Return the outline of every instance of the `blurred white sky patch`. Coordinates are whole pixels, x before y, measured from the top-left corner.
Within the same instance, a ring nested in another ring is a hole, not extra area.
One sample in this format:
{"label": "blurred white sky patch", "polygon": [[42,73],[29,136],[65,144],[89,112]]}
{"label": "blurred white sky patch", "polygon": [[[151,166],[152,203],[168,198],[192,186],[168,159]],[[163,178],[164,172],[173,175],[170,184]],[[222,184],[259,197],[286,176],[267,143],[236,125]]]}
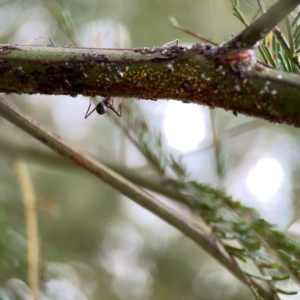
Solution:
{"label": "blurred white sky patch", "polygon": [[142,235],[128,222],[116,219],[111,219],[103,229],[103,241],[100,247],[99,260],[100,264],[110,273],[110,283],[115,293],[122,299],[147,299],[151,293],[151,288],[153,281],[151,273],[152,269],[155,267],[155,263],[149,258],[147,261],[143,253],[144,244]]}
{"label": "blurred white sky patch", "polygon": [[[250,206],[253,206],[260,211],[262,217],[270,222],[275,223],[281,228],[284,228],[290,221],[292,214],[293,207],[289,197],[291,197],[290,192],[291,186],[287,176],[288,176],[278,159],[267,157],[261,159],[249,170],[245,180],[245,185],[248,190],[254,197]],[[248,202],[251,198],[249,196]],[[245,204],[249,206],[249,203]]]}
{"label": "blurred white sky patch", "polygon": [[70,138],[70,136],[72,140],[80,140],[84,138],[90,133],[91,127],[87,126],[88,122],[84,122],[84,116],[88,106],[89,101],[82,101],[87,98],[80,96],[76,98],[72,98],[67,96],[60,96],[54,104],[53,109],[53,115],[56,125],[59,130],[59,132],[63,137]]}
{"label": "blurred white sky patch", "polygon": [[[52,34],[57,28],[56,22],[53,22],[52,18],[47,10],[41,5],[37,5],[31,8],[25,10],[17,5],[13,5],[15,6],[10,6],[14,9],[21,9],[21,13],[17,15],[19,16],[17,21],[23,20],[17,30],[12,34],[10,39],[11,43],[15,44],[21,44],[29,42],[32,39],[38,38],[45,37],[44,39],[38,39],[30,44],[45,45],[51,44],[47,36]],[[4,20],[12,20],[7,14],[4,18]],[[6,14],[8,13],[7,9],[2,11]],[[16,15],[16,11],[13,13]],[[2,28],[2,22],[1,25]]]}
{"label": "blurred white sky patch", "polygon": [[125,148],[128,155],[126,155],[125,160],[126,166],[130,168],[139,168],[146,165],[147,164],[147,160],[131,142],[126,142],[126,143],[122,150]]}
{"label": "blurred white sky patch", "polygon": [[130,47],[131,43],[129,31],[126,26],[118,21],[109,19],[105,20],[101,20],[88,22],[85,26],[83,26],[79,32],[80,42],[80,46],[89,47],[119,48],[125,48]]}
{"label": "blurred white sky patch", "polygon": [[[227,270],[218,268],[216,265],[212,264],[210,260],[203,263],[198,273],[195,277],[192,283],[192,287],[194,291],[197,295],[201,296],[201,299],[219,300],[220,299],[231,299],[235,297],[239,290],[238,282]],[[216,288],[216,281],[218,284],[218,288]]]}
{"label": "blurred white sky patch", "polygon": [[[125,197],[121,197],[124,199],[121,203],[121,208],[123,213],[143,231],[147,231],[148,242],[151,241],[151,247],[158,251],[163,251],[171,241],[180,236],[180,232],[176,229],[171,226],[167,223],[159,218],[155,215],[137,204],[131,201]],[[190,211],[183,205],[179,203],[174,202],[160,196],[159,195],[159,200],[163,200],[164,203],[180,213],[186,216],[190,216]]]}
{"label": "blurred white sky patch", "polygon": [[[30,44],[46,45],[51,43],[50,42],[47,36],[47,29],[45,26],[46,23],[41,19],[37,19],[37,20],[25,23],[23,27],[22,25],[19,30],[16,33],[14,37],[16,43],[23,44],[23,43],[27,43],[31,40],[33,39],[37,39],[38,40],[33,40]],[[41,37],[45,36],[45,38]]]}
{"label": "blurred white sky patch", "polygon": [[49,299],[56,300],[87,300],[87,298],[81,290],[77,287],[67,280],[62,278],[60,279],[52,279],[46,282],[45,287],[47,296],[49,296]]}
{"label": "blurred white sky patch", "polygon": [[281,228],[285,228],[290,222],[293,214],[292,193],[291,195],[292,188],[291,171],[294,167],[295,163],[293,150],[295,146],[289,136],[280,134],[278,131],[271,127],[266,127],[259,130],[250,131],[247,136],[240,135],[230,140],[230,148],[233,153],[239,153],[240,159],[235,160],[235,167],[227,170],[226,185],[227,193],[247,206],[252,207],[259,211],[262,217],[272,223],[276,223]]}
{"label": "blurred white sky patch", "polygon": [[277,193],[281,186],[283,182],[283,172],[282,168],[280,164],[276,159],[270,158],[264,158],[259,160],[255,166],[250,170],[246,179],[246,183],[248,188],[253,195],[260,201],[264,202],[268,201]]}
{"label": "blurred white sky patch", "polygon": [[[70,300],[84,300],[88,299],[85,293],[82,289],[83,285],[83,282],[76,270],[70,265],[65,263],[55,262],[49,262],[46,266],[48,273],[52,275],[53,278],[49,279],[45,284],[45,293],[49,299],[58,300],[63,300],[61,299]],[[96,286],[94,283],[92,290],[88,293],[92,294]],[[92,278],[88,278],[93,282]]]}
{"label": "blurred white sky patch", "polygon": [[297,235],[298,239],[300,236],[300,221],[298,220],[292,224],[288,229],[288,232],[292,234]]}
{"label": "blurred white sky patch", "polygon": [[183,103],[179,101],[169,101],[167,107],[165,111],[164,128],[165,135],[167,140],[168,144],[173,147],[177,150],[182,152],[186,152],[196,150],[200,142],[204,139],[205,135],[205,128],[202,109],[199,105],[195,104],[189,104]]}

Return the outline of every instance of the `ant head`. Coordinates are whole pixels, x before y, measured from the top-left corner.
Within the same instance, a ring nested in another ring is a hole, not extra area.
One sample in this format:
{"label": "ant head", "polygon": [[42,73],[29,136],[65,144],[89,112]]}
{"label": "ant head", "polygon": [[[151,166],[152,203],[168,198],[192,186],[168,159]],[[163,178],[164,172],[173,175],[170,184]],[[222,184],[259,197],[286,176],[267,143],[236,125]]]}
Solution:
{"label": "ant head", "polygon": [[98,114],[102,115],[106,113],[107,111],[107,107],[106,103],[102,101],[103,102],[98,103],[97,107],[96,105],[96,110]]}

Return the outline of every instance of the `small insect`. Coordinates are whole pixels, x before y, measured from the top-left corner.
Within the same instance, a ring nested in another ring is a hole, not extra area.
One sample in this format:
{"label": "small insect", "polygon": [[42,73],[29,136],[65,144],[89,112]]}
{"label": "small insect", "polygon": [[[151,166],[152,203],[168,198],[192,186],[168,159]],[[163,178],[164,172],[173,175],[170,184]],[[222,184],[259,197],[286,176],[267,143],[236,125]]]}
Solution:
{"label": "small insect", "polygon": [[170,47],[174,45],[177,46],[179,45],[179,39],[175,39],[175,40],[165,43],[162,47],[162,48],[165,47]]}
{"label": "small insect", "polygon": [[44,37],[32,38],[31,40],[24,44],[21,44],[21,46],[24,46],[29,45],[33,42],[40,39],[48,38],[51,44],[50,45],[46,45],[52,47],[57,47],[54,41],[51,36],[42,36]]}
{"label": "small insect", "polygon": [[91,97],[89,106],[85,115],[85,119],[88,117],[96,110],[97,113],[102,115],[106,113],[107,112],[107,108],[111,109],[114,113],[120,117],[122,116],[122,105],[124,100],[122,97],[121,99],[118,106],[118,109],[116,110],[113,104],[113,97],[109,96],[107,96],[100,102],[96,105],[96,107],[89,112],[91,105]]}

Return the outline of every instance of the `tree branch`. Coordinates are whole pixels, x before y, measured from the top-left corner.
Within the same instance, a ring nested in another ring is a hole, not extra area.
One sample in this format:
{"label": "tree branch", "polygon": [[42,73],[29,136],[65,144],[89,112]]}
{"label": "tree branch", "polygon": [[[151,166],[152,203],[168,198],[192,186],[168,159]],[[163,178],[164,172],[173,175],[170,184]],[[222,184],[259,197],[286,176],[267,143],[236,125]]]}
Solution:
{"label": "tree branch", "polygon": [[257,65],[250,51],[230,56],[220,56],[214,47],[202,44],[197,44],[192,47],[175,46],[159,48],[119,49],[61,48],[51,47],[2,45],[0,49],[2,53],[0,63],[1,80],[0,85],[0,92],[9,93],[20,93],[65,94],[73,96],[80,94],[87,96],[93,96],[98,95],[109,96],[136,97],[146,99],[174,99],[206,105],[212,108],[218,107],[261,118],[278,123],[285,123],[300,127],[300,77],[297,75],[264,68]]}

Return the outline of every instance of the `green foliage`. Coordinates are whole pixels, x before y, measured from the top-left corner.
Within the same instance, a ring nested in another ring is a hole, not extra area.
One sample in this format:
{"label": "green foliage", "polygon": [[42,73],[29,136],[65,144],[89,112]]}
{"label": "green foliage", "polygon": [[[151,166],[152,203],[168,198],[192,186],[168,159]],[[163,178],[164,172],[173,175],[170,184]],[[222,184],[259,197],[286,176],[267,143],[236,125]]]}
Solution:
{"label": "green foliage", "polygon": [[126,113],[122,123],[118,123],[125,133],[134,143],[145,157],[150,165],[154,167],[164,184],[176,192],[178,196],[175,200],[182,201],[195,211],[209,227],[216,240],[221,244],[229,256],[245,263],[251,260],[257,268],[257,274],[251,274],[244,269],[243,273],[250,279],[255,278],[259,280],[266,281],[274,292],[292,295],[296,293],[295,291],[285,291],[275,287],[276,282],[290,279],[292,275],[297,281],[300,270],[300,244],[288,235],[281,232],[273,225],[261,218],[254,209],[244,206],[221,190],[216,189],[188,178],[187,170],[182,161],[178,160],[164,149],[161,135],[152,131],[138,108],[131,104],[130,108],[126,107]]}
{"label": "green foliage", "polygon": [[232,8],[234,16],[236,16],[246,27],[249,26],[248,23],[242,13],[240,9],[239,8],[239,1],[237,0],[231,0],[232,4]]}
{"label": "green foliage", "polygon": [[[300,67],[298,55],[300,52],[300,25],[299,21],[300,15],[300,11],[295,15],[288,16],[285,21],[287,36],[277,27],[264,39],[262,45],[257,46],[259,53],[264,64],[268,67],[292,73],[300,73]],[[249,25],[240,8],[239,0],[231,0],[233,13],[247,28]],[[257,12],[253,15],[251,23],[265,11],[264,5],[261,0],[257,0],[258,6]]]}
{"label": "green foliage", "polygon": [[27,256],[27,243],[24,230],[22,229],[21,224],[17,224],[12,222],[6,216],[5,212],[3,210],[0,214],[0,227],[2,228],[0,236],[0,267],[1,271],[0,276],[0,282],[4,282],[10,278],[18,274],[18,278],[26,282],[27,280],[27,271],[28,267]]}

